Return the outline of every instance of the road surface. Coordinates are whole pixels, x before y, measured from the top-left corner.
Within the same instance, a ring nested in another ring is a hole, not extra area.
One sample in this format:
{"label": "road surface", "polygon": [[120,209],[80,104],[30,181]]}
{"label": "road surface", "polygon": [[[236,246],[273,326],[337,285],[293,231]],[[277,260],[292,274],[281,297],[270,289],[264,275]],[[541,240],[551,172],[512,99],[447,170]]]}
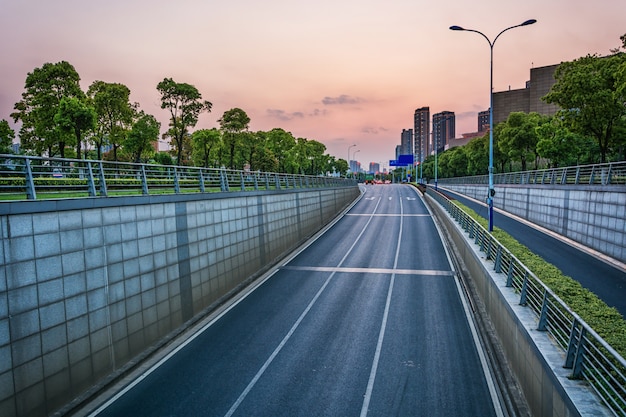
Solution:
{"label": "road surface", "polygon": [[501,416],[502,411],[481,350],[458,282],[432,217],[414,188],[405,184],[369,185],[360,201],[329,229],[218,316],[212,319],[184,343],[92,412],[93,416],[479,416]]}

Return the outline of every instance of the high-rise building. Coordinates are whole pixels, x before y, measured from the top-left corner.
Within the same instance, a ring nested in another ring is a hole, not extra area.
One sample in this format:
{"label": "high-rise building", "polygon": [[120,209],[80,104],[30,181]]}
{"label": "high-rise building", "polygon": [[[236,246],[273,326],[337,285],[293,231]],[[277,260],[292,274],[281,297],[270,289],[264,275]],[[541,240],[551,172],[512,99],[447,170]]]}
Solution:
{"label": "high-rise building", "polygon": [[489,110],[485,110],[478,113],[478,132],[483,132],[488,130],[489,128],[489,115],[490,111]]}
{"label": "high-rise building", "polygon": [[415,110],[414,117],[414,148],[413,153],[415,157],[415,161],[420,163],[424,161],[429,153],[430,115],[429,107],[422,107]]}
{"label": "high-rise building", "polygon": [[370,162],[369,166],[369,170],[368,173],[372,174],[376,174],[380,172],[380,164],[376,162]]}
{"label": "high-rise building", "polygon": [[455,138],[455,116],[454,112],[444,111],[433,115],[433,151],[437,148],[437,152],[441,152],[446,149],[450,141]]}
{"label": "high-rise building", "polygon": [[403,129],[401,135],[400,154],[406,155],[413,154],[413,150],[412,146],[413,142],[413,129]]}

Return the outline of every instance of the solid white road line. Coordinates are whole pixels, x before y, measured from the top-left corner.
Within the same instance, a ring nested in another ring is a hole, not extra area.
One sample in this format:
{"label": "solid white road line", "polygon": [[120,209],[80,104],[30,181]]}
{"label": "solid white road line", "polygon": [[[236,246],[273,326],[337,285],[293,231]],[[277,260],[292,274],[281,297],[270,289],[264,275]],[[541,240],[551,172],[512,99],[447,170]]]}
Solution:
{"label": "solid white road line", "polygon": [[[380,359],[381,352],[387,325],[389,312],[395,279],[395,271],[391,276],[385,307],[375,353],[372,365],[367,387],[360,415],[362,417],[367,416],[368,411]],[[396,270],[398,263],[401,243],[402,241],[403,217],[403,210],[402,199],[400,199],[400,225],[395,256],[393,269]]]}

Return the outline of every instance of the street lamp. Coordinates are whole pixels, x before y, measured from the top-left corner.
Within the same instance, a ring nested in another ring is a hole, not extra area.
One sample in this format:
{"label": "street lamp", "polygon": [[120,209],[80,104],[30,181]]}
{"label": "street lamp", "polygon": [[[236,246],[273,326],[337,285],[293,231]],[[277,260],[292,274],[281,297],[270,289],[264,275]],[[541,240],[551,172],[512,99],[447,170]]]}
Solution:
{"label": "street lamp", "polygon": [[490,48],[490,95],[489,124],[490,128],[489,133],[489,166],[488,170],[489,184],[489,188],[487,200],[488,206],[488,210],[489,232],[493,231],[493,199],[495,192],[493,181],[493,99],[493,47],[498,38],[505,32],[511,29],[536,23],[536,19],[530,19],[520,24],[509,27],[503,30],[494,38],[493,42],[484,34],[479,31],[471,29],[466,29],[459,26],[450,26],[449,30],[460,31],[465,31],[477,33],[488,41]]}
{"label": "street lamp", "polygon": [[351,171],[350,166],[350,149],[353,147],[358,146],[355,144],[348,146],[348,160],[347,160],[349,167],[348,165],[348,170]]}

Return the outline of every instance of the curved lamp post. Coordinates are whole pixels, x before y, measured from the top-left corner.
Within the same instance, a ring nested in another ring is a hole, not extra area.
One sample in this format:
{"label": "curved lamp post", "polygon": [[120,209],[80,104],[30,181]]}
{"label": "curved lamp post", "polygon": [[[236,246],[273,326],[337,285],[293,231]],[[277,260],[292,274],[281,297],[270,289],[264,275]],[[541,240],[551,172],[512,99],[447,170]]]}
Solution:
{"label": "curved lamp post", "polygon": [[486,35],[479,31],[471,29],[466,29],[460,26],[450,26],[449,30],[460,31],[465,31],[477,33],[488,41],[490,48],[490,92],[489,135],[489,166],[488,170],[489,182],[489,188],[487,200],[488,206],[488,212],[489,232],[493,231],[493,199],[495,192],[493,181],[493,47],[498,38],[505,32],[511,29],[529,25],[536,23],[536,19],[530,19],[520,24],[509,27],[503,30],[491,42]]}
{"label": "curved lamp post", "polygon": [[348,170],[351,171],[350,166],[350,149],[353,147],[358,146],[355,144],[348,146],[348,161],[347,159],[348,165]]}

